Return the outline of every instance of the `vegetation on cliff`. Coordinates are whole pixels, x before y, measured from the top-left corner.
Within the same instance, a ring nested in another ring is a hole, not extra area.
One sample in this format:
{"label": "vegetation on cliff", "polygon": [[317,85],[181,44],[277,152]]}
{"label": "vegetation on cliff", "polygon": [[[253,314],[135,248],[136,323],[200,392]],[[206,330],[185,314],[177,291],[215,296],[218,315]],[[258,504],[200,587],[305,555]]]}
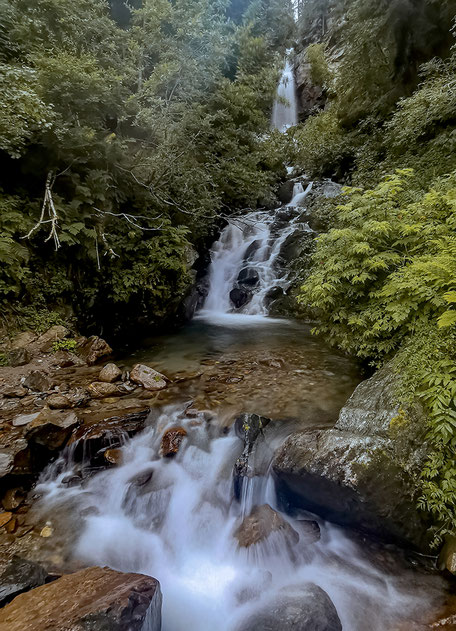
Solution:
{"label": "vegetation on cliff", "polygon": [[[421,507],[433,514],[436,543],[446,534],[455,533],[456,515],[456,344],[456,284],[456,119],[456,56],[451,29],[456,10],[453,2],[398,0],[390,4],[355,0],[347,3],[345,20],[337,21],[319,39],[320,50],[326,50],[324,59],[312,48],[309,58],[315,76],[324,77],[328,105],[293,131],[297,144],[296,159],[307,172],[316,175],[334,175],[350,186],[346,188],[332,217],[332,228],[318,239],[312,269],[301,291],[300,302],[312,309],[320,322],[318,329],[334,344],[377,365],[393,356],[402,377],[401,401],[419,400],[427,412],[431,455],[423,473]],[[323,8],[321,2],[310,2],[302,16],[302,30],[323,16],[336,18],[339,6]]]}
{"label": "vegetation on cliff", "polygon": [[239,2],[196,0],[146,0],[128,5],[113,0],[110,6],[105,0],[0,0],[0,83],[3,97],[0,109],[0,305],[4,316],[47,313],[52,309],[67,315],[73,308],[81,325],[109,328],[120,327],[126,316],[156,324],[174,316],[188,287],[192,253],[214,229],[214,223],[235,210],[252,206],[271,195],[271,188],[283,168],[275,142],[262,135],[268,128],[270,110],[277,80],[277,63],[291,29],[292,15],[289,3],[275,0],[258,0]]}

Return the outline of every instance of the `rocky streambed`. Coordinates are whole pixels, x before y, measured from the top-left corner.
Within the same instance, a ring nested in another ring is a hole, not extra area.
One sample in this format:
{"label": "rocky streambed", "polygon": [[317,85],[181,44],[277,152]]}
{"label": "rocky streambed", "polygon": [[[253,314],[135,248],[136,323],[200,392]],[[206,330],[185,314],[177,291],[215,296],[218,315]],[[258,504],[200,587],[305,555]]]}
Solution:
{"label": "rocky streambed", "polygon": [[[0,514],[0,629],[140,629],[146,620],[148,630],[163,629],[234,629],[365,629],[368,619],[371,629],[452,629],[455,624],[450,585],[440,575],[429,547],[428,523],[416,510],[416,479],[426,453],[423,424],[418,410],[412,410],[410,427],[397,426],[400,410],[395,398],[394,373],[389,366],[363,383],[355,365],[312,338],[304,326],[266,320],[243,328],[197,321],[176,336],[157,338],[130,357],[116,357],[101,338],[78,338],[72,351],[58,348],[70,333],[58,326],[40,336],[28,333],[15,340],[8,349],[11,366],[0,369],[0,491],[2,507]],[[451,548],[443,562],[450,570],[454,561]]]}

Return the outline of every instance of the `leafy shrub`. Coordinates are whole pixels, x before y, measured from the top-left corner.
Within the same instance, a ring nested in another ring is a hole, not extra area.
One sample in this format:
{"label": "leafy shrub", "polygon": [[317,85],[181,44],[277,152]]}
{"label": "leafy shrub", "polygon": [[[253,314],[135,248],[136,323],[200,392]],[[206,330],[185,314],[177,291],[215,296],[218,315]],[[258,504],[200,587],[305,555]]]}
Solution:
{"label": "leafy shrub", "polygon": [[64,339],[55,341],[52,348],[54,352],[56,352],[60,350],[73,351],[75,350],[77,345],[77,341],[73,338],[66,338],[68,339]]}

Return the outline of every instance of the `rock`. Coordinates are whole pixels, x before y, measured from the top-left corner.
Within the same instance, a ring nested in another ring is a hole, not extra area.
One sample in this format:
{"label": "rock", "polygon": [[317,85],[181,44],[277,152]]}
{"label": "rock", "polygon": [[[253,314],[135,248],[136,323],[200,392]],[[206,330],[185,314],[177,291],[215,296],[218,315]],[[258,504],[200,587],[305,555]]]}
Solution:
{"label": "rock", "polygon": [[40,416],[40,412],[35,412],[37,413],[26,414],[20,415],[14,418],[12,422],[13,427],[18,427],[22,426],[27,425],[33,421]]}
{"label": "rock", "polygon": [[234,287],[236,288],[232,289],[229,295],[231,301],[236,308],[240,308],[249,303],[253,295],[251,291],[245,288]]}
{"label": "rock", "polygon": [[187,432],[184,428],[180,427],[175,427],[167,430],[164,434],[162,438],[160,448],[160,452],[161,456],[166,457],[171,457],[175,456],[178,452],[184,437],[187,436]]}
{"label": "rock", "polygon": [[293,631],[342,631],[342,626],[335,607],[328,595],[319,587],[311,582],[292,588],[284,588],[284,593],[278,596],[257,612],[253,613],[237,627],[235,631],[276,631],[280,630]]}
{"label": "rock", "polygon": [[49,377],[42,371],[35,370],[30,372],[28,376],[24,379],[23,385],[34,392],[44,392],[49,391],[52,387],[52,383]]}
{"label": "rock", "polygon": [[1,387],[0,394],[8,398],[22,398],[28,394],[28,390],[21,385],[14,385],[6,384]]}
{"label": "rock", "polygon": [[247,267],[240,270],[237,280],[238,284],[244,284],[252,287],[256,286],[259,282],[259,276],[258,272],[255,268]]}
{"label": "rock", "polygon": [[[66,444],[74,429],[80,424],[80,420],[75,412],[57,411],[43,410],[39,415],[27,428],[25,436],[28,441],[32,452],[36,450],[37,454],[33,453],[35,459],[40,455],[44,462],[37,463],[37,468],[42,469],[41,464],[45,465],[50,452],[58,451]],[[37,446],[45,448],[45,452],[37,449]]]}
{"label": "rock", "polygon": [[159,631],[161,627],[161,604],[162,598],[159,583],[153,578],[138,574],[125,574],[106,568],[92,567],[71,574],[65,575],[50,583],[38,587],[20,595],[0,611],[0,629],[12,631],[140,631],[144,623],[147,612],[148,631]]}
{"label": "rock", "polygon": [[[27,461],[26,454],[27,456],[28,445],[25,439],[18,438],[8,441],[8,445],[0,448],[0,478],[13,472],[16,473],[23,473],[21,466],[21,462],[24,456]],[[30,473],[27,469],[26,473]]]}
{"label": "rock", "polygon": [[25,498],[25,494],[22,488],[9,488],[6,492],[2,499],[2,504],[3,508],[7,511],[11,511],[17,509],[23,502]]}
{"label": "rock", "polygon": [[79,354],[84,358],[88,365],[93,365],[100,359],[111,354],[112,353],[112,349],[105,340],[96,336],[92,336],[82,342],[78,349]]}
{"label": "rock", "polygon": [[10,511],[6,512],[1,512],[0,515],[0,528],[6,525],[12,519],[13,515]]}
{"label": "rock", "polygon": [[166,382],[167,378],[165,376],[151,368],[142,364],[136,364],[133,368],[130,374],[130,380],[151,391],[160,390],[164,389],[167,385]]}
{"label": "rock", "polygon": [[291,201],[293,196],[294,182],[290,180],[282,184],[279,188],[277,192],[277,196],[282,204],[287,204]]}
{"label": "rock", "polygon": [[13,367],[17,367],[22,366],[27,364],[31,361],[32,357],[31,353],[25,348],[21,348],[17,349],[10,350],[7,354],[8,364]]}
{"label": "rock", "polygon": [[240,547],[248,547],[263,542],[273,533],[279,533],[285,537],[289,543],[296,544],[299,540],[299,535],[284,518],[267,504],[255,507],[250,514],[246,517],[234,534],[235,537],[238,541]]}
{"label": "rock", "polygon": [[283,297],[284,293],[283,289],[280,287],[273,287],[267,292],[264,298],[264,302],[267,308],[268,307],[269,307],[271,303]]}
{"label": "rock", "polygon": [[115,363],[107,363],[104,367],[100,372],[99,377],[99,381],[104,382],[111,383],[115,381],[121,377],[122,372]]}
{"label": "rock", "polygon": [[75,366],[84,366],[85,362],[79,357],[74,353],[70,351],[61,349],[57,351],[53,354],[53,364],[62,368],[70,367]]}
{"label": "rock", "polygon": [[446,569],[451,573],[456,575],[456,537],[452,536],[446,538],[444,546],[443,546],[438,559],[438,565],[440,570]]}
{"label": "rock", "polygon": [[244,255],[244,261],[247,262],[253,259],[253,258],[255,254],[258,250],[261,244],[261,240],[257,239],[252,242],[248,247]]}
{"label": "rock", "polygon": [[122,393],[115,384],[103,382],[92,382],[87,388],[89,395],[94,398],[99,399],[116,396],[122,396]]}
{"label": "rock", "polygon": [[67,396],[58,394],[50,395],[46,400],[47,405],[52,409],[68,409],[72,407],[72,403]]}
{"label": "rock", "polygon": [[301,540],[304,540],[307,544],[314,543],[321,539],[321,533],[319,524],[314,520],[299,520],[300,531],[301,535]]}
{"label": "rock", "polygon": [[292,510],[299,507],[321,515],[328,520],[364,531],[382,539],[414,547],[427,552],[429,543],[428,524],[423,514],[417,511],[416,506],[420,491],[417,481],[427,456],[425,418],[416,410],[409,410],[410,421],[393,437],[398,410],[395,394],[395,377],[392,368],[387,365],[370,379],[360,384],[341,412],[334,429],[303,431],[290,435],[274,456],[273,467],[277,489],[283,507]]}
{"label": "rock", "polygon": [[14,555],[11,561],[0,577],[0,607],[4,606],[12,600],[18,595],[44,584],[47,578],[47,571],[39,564]]}
{"label": "rock", "polygon": [[245,413],[238,417],[235,422],[235,431],[238,437],[242,439],[244,443],[244,448],[242,453],[236,461],[234,467],[234,488],[235,496],[240,499],[243,481],[244,477],[252,477],[254,473],[249,461],[256,441],[266,426],[270,423],[270,419],[253,414],[249,414]]}
{"label": "rock", "polygon": [[107,449],[104,453],[104,457],[107,462],[111,464],[119,465],[122,464],[122,450],[118,448],[113,448],[115,449]]}
{"label": "rock", "polygon": [[40,336],[34,345],[40,352],[46,353],[51,351],[55,342],[63,339],[69,335],[69,330],[65,327],[61,325],[54,325],[47,331]]}
{"label": "rock", "polygon": [[24,331],[17,336],[13,341],[11,345],[11,350],[15,350],[29,347],[37,338],[37,334],[32,331]]}
{"label": "rock", "polygon": [[52,536],[54,532],[53,528],[49,525],[47,525],[41,529],[40,533],[40,537],[47,538],[51,537]]}

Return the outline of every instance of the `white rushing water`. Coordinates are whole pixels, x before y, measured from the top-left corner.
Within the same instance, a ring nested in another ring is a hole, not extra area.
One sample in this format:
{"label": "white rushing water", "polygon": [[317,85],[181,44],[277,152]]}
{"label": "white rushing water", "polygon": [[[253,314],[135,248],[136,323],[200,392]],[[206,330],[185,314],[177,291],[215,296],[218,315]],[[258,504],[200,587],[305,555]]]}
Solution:
{"label": "white rushing water", "polygon": [[[107,565],[120,571],[145,573],[160,580],[163,596],[163,631],[235,631],[243,619],[265,606],[284,589],[295,592],[310,581],[323,589],[333,601],[345,631],[387,631],[398,615],[422,611],[429,599],[429,579],[425,589],[411,570],[387,574],[376,567],[365,552],[339,528],[319,520],[321,540],[310,543],[306,537],[302,518],[316,518],[301,514],[297,520],[284,516],[301,537],[292,544],[282,533],[274,533],[264,542],[241,549],[234,534],[244,515],[249,514],[253,506],[266,504],[275,507],[274,484],[270,476],[253,478],[243,490],[241,503],[234,498],[232,467],[242,449],[242,441],[231,431],[224,436],[215,419],[210,423],[203,418],[186,418],[184,408],[168,407],[149,429],[130,441],[122,448],[123,464],[97,474],[73,489],[61,484],[78,465],[63,459],[51,467],[36,489],[44,495],[42,502],[47,514],[55,516],[65,508],[67,523],[78,523],[78,537],[73,544],[75,557],[89,564]],[[174,459],[159,457],[160,438],[168,427],[184,426],[188,434]],[[270,439],[269,450],[273,451],[284,437],[278,435]],[[72,529],[67,529],[64,536],[67,540]],[[276,631],[287,630],[279,624]]]}
{"label": "white rushing water", "polygon": [[298,123],[297,104],[295,79],[292,65],[288,58],[279,84],[277,98],[274,104],[273,109],[271,124],[273,128],[283,132]]}
{"label": "white rushing water", "polygon": [[[276,220],[278,209],[273,211],[263,211],[253,212],[230,222],[222,232],[220,237],[211,250],[211,264],[209,272],[209,292],[204,305],[203,317],[208,317],[235,312],[247,315],[268,315],[268,293],[276,287],[286,291],[289,285],[288,274],[279,261],[282,247],[290,236],[297,231],[311,231],[307,224],[300,223],[298,215],[283,224],[277,225]],[[304,191],[303,186],[299,183],[294,185],[293,198],[288,206],[292,208],[301,206],[312,187],[311,183]],[[250,300],[237,310],[230,297],[230,292],[237,287],[249,293]],[[245,270],[251,275],[251,282],[242,283],[240,275]]]}

